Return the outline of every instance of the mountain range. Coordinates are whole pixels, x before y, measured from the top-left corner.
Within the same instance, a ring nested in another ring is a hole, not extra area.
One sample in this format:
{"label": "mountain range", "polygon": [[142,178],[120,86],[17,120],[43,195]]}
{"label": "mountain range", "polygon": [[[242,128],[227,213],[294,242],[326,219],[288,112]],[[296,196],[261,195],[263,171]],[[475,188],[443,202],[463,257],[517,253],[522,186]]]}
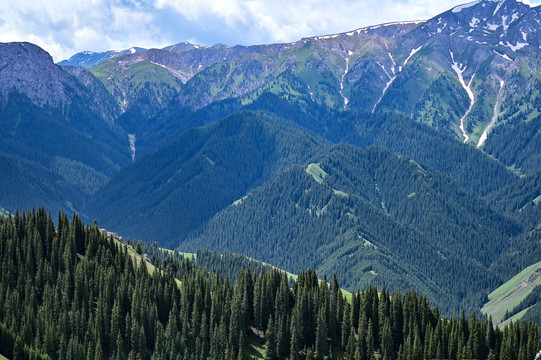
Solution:
{"label": "mountain range", "polygon": [[53,211],[77,212],[84,219],[128,237],[194,252],[201,248],[239,252],[294,272],[310,266],[320,273],[335,273],[348,290],[374,283],[396,290],[420,290],[449,313],[460,308],[480,309],[488,293],[526,267],[538,262],[541,220],[539,211],[541,150],[541,9],[513,0],[482,0],[459,6],[426,21],[382,24],[337,34],[307,38],[291,43],[245,46],[177,44],[160,49],[132,49],[102,53],[82,52],[56,65],[45,51],[30,43],[0,44],[0,166],[3,171],[0,207],[11,210],[41,206]]}

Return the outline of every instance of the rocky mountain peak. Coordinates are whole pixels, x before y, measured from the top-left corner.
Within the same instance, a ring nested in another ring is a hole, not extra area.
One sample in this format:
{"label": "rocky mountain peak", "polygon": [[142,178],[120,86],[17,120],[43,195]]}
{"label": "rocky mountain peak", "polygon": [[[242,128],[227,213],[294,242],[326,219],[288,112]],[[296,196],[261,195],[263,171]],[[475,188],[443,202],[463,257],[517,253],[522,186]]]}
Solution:
{"label": "rocky mountain peak", "polygon": [[428,21],[423,27],[429,37],[436,36],[451,36],[455,38],[461,38],[478,44],[498,47],[500,52],[511,55],[520,50],[530,51],[539,49],[541,31],[541,13],[539,7],[532,7],[516,0],[484,0],[472,2],[457,6],[450,10]]}
{"label": "rocky mountain peak", "polygon": [[54,64],[52,57],[45,51],[39,47],[33,44],[25,42],[17,42],[13,43],[4,43],[0,44],[0,94],[3,104],[6,104],[9,96],[13,91],[27,96],[32,102],[41,107],[46,106],[59,109],[70,102],[69,98],[66,94],[64,81],[60,80],[69,77],[64,71]]}
{"label": "rocky mountain peak", "polygon": [[38,46],[27,42],[15,42],[11,43],[0,43],[0,108],[5,107],[12,96],[22,96],[28,98],[31,103],[48,111],[53,110],[70,118],[78,114],[69,115],[71,111],[82,103],[86,103],[89,111],[99,118],[111,123],[117,115],[117,106],[114,99],[107,91],[101,82],[94,77],[90,72],[81,68],[61,67],[55,64],[51,55]]}
{"label": "rocky mountain peak", "polygon": [[73,66],[78,67],[89,68],[102,62],[110,58],[119,57],[132,54],[137,54],[145,51],[148,49],[137,47],[132,47],[127,49],[121,50],[111,50],[103,52],[84,51],[76,54],[66,60],[60,61],[57,65],[66,66]]}

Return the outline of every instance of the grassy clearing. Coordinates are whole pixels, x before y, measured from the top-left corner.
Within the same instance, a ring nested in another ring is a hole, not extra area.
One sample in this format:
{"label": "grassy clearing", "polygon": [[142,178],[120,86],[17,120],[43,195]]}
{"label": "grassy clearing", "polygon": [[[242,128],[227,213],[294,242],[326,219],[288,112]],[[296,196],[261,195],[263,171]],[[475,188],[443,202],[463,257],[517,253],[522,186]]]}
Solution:
{"label": "grassy clearing", "polygon": [[314,178],[314,180],[320,184],[324,182],[324,180],[327,175],[327,173],[321,168],[319,163],[312,163],[307,166],[306,171],[306,172]]}
{"label": "grassy clearing", "polygon": [[531,307],[525,309],[514,315],[508,319],[498,324],[498,328],[499,327],[502,329],[512,321],[515,323],[522,318]]}
{"label": "grassy clearing", "polygon": [[[178,252],[177,250],[177,253],[185,258],[193,260],[197,259],[197,253],[182,252]],[[173,250],[162,248],[162,250],[166,251],[171,254],[173,254],[176,252]]]}
{"label": "grassy clearing", "polygon": [[265,341],[263,334],[264,333],[254,328],[251,328],[251,331],[248,331],[248,335],[247,340],[248,347],[246,355],[251,359],[263,359],[266,353],[266,349],[264,345]]}
{"label": "grassy clearing", "polygon": [[[133,262],[138,265],[143,257],[136,252],[133,248],[132,246],[128,246],[128,245],[115,239],[116,242],[119,247],[126,247],[128,251],[128,253],[132,258]],[[150,275],[152,275],[157,269],[154,265],[147,261],[145,261],[145,263],[147,270]],[[190,256],[196,257],[196,254],[188,253],[179,253],[186,257],[189,255]],[[180,288],[182,284],[181,280],[175,279],[176,285]],[[173,253],[173,251],[171,250],[163,249],[169,252]],[[2,360],[1,357],[0,360]]]}
{"label": "grassy clearing", "polygon": [[346,198],[350,197],[348,196],[350,195],[344,192],[339,190],[333,189],[334,196],[335,195]]}
{"label": "grassy clearing", "polygon": [[0,354],[0,360],[10,360],[4,356]]}
{"label": "grassy clearing", "polygon": [[[264,265],[270,266],[283,272],[287,275],[288,279],[296,281],[298,277],[298,275],[288,272],[267,263],[261,262]],[[135,262],[139,263],[143,257],[136,253],[131,247],[127,247],[128,252]],[[181,252],[176,252],[186,258],[190,258],[193,260],[197,259],[197,253]],[[149,274],[153,274],[157,268],[149,262],[145,262]],[[343,289],[341,289],[343,295],[350,301],[352,297],[351,293]],[[251,346],[254,348],[254,354],[258,352],[262,354],[263,348],[258,348],[255,343]],[[168,249],[163,248],[161,249],[170,253],[174,255],[175,251]],[[181,280],[175,279],[178,287],[180,288],[182,284]],[[119,246],[127,246],[125,243],[118,242]],[[250,259],[254,261],[258,261],[260,260]],[[258,356],[254,358],[259,358]]]}
{"label": "grassy clearing", "polygon": [[[489,302],[485,304],[481,310],[482,313],[492,316],[494,323],[500,323],[505,315],[506,311],[510,311],[522,301],[533,289],[537,285],[541,284],[541,276],[536,276],[535,274],[536,270],[541,269],[541,261],[524,269],[518,274],[488,295]],[[522,313],[522,314],[519,318],[524,315],[525,311],[514,315],[517,316]]]}

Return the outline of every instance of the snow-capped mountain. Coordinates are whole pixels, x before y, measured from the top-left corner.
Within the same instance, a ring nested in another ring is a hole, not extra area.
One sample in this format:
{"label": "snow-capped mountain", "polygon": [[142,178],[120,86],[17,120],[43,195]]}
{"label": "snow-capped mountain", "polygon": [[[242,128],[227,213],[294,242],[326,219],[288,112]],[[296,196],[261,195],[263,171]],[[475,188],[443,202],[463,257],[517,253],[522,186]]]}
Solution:
{"label": "snow-capped mountain", "polygon": [[479,44],[490,45],[499,47],[502,53],[515,52],[522,49],[529,51],[538,51],[541,44],[539,34],[541,23],[541,7],[533,7],[514,0],[487,0],[483,1],[476,1],[458,6],[439,16],[428,21],[422,28],[431,36],[439,34],[462,38]]}
{"label": "snow-capped mountain", "polygon": [[353,110],[365,113],[398,112],[472,145],[483,147],[491,142],[490,134],[504,122],[511,123],[536,116],[540,97],[537,91],[541,59],[541,7],[532,7],[516,0],[480,0],[457,6],[427,21],[401,22],[371,26],[344,33],[305,38],[292,43],[231,47],[226,45],[202,46],[185,42],[163,48],[144,51],[135,48],[124,51],[124,56],[103,61],[105,54],[78,54],[84,66],[102,61],[90,69],[118,101],[123,111],[141,114],[137,121],[149,121],[159,111],[169,106],[199,109],[218,101],[229,99],[242,99],[243,104],[252,102],[268,91],[297,104],[312,103],[338,110]]}
{"label": "snow-capped mountain", "polygon": [[474,145],[484,146],[491,131],[498,126],[500,116],[515,117],[524,112],[533,113],[520,104],[529,96],[536,102],[535,82],[540,68],[539,57],[541,42],[541,7],[532,7],[516,0],[481,0],[458,6],[427,21],[394,23],[371,26],[344,33],[306,38],[292,43],[248,46],[199,46],[184,42],[164,48],[128,55],[117,61],[103,61],[92,70],[117,97],[126,110],[136,104],[137,90],[126,75],[135,71],[145,73],[143,81],[148,83],[163,82],[175,90],[168,95],[184,106],[197,109],[218,101],[231,98],[245,98],[248,103],[267,91],[302,102],[313,102],[336,109],[352,109],[366,113],[399,112]]}
{"label": "snow-capped mountain", "polygon": [[134,54],[142,52],[148,50],[143,48],[137,47],[133,47],[123,50],[112,50],[104,52],[100,52],[84,51],[76,54],[66,60],[60,61],[57,65],[66,66],[71,66],[87,68],[91,67],[98,64],[103,61],[112,58],[130,54]]}

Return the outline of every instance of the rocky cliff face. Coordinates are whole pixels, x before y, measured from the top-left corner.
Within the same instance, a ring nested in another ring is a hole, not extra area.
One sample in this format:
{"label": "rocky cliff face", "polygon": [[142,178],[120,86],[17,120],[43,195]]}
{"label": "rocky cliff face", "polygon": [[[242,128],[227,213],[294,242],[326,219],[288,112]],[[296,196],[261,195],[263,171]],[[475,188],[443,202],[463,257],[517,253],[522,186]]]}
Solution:
{"label": "rocky cliff face", "polygon": [[76,78],[91,94],[92,102],[88,104],[99,116],[112,124],[121,113],[120,108],[114,98],[109,92],[100,80],[99,80],[89,71],[80,67],[62,66],[62,69]]}
{"label": "rocky cliff face", "polygon": [[0,92],[4,104],[6,104],[10,93],[15,92],[26,95],[33,103],[39,106],[48,106],[54,108],[64,108],[72,102],[67,93],[67,87],[73,87],[74,83],[67,74],[54,64],[51,56],[42,49],[35,45],[27,42],[20,43],[0,44]]}
{"label": "rocky cliff face", "polygon": [[54,64],[50,55],[35,45],[28,43],[0,44],[0,117],[2,125],[0,131],[0,153],[7,175],[4,184],[7,190],[0,197],[0,203],[13,208],[46,203],[52,210],[82,210],[82,195],[90,194],[105,183],[112,174],[129,161],[129,150],[128,135],[113,123],[120,111],[114,99],[101,83],[88,71],[77,68],[62,68]]}
{"label": "rocky cliff face", "polygon": [[102,83],[95,78],[90,72],[79,68],[62,68],[54,64],[52,57],[45,51],[36,45],[25,42],[0,44],[0,94],[3,106],[8,103],[10,95],[15,94],[27,97],[34,105],[60,114],[64,117],[70,118],[70,111],[76,103],[86,108],[96,117],[109,123],[113,123],[115,118],[119,115],[119,109],[110,93],[106,90]]}

